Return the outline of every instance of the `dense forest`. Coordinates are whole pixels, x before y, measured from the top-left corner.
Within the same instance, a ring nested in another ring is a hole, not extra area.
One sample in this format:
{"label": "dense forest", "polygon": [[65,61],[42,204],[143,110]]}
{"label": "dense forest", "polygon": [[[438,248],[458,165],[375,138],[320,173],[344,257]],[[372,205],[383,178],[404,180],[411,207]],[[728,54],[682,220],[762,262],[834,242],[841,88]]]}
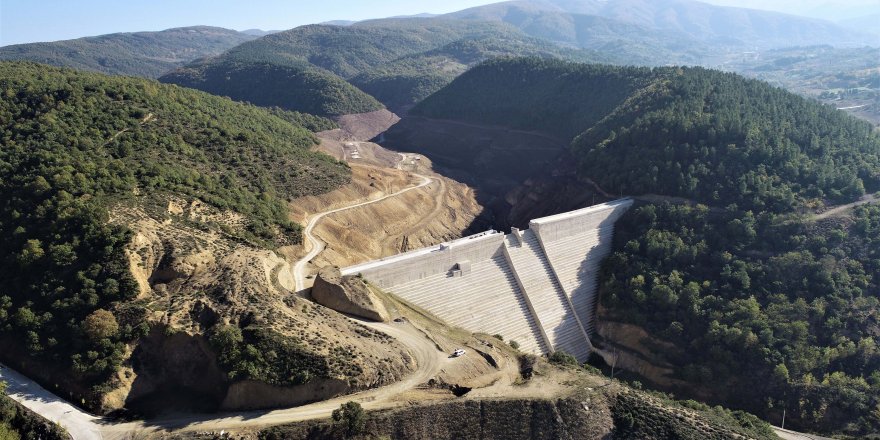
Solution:
{"label": "dense forest", "polygon": [[156,78],[174,69],[199,58],[217,55],[239,44],[252,40],[256,37],[229,29],[205,26],[194,26],[154,32],[119,33],[68,40],[12,45],[0,47],[0,60],[26,60],[63,67],[68,67],[104,73]]}
{"label": "dense forest", "polygon": [[368,112],[384,108],[378,101],[332,73],[310,65],[305,62],[280,64],[245,62],[215,58],[200,61],[162,76],[159,81],[196,89],[265,107],[273,107],[325,116],[332,116]]}
{"label": "dense forest", "polygon": [[850,434],[863,434],[880,429],[880,354],[876,339],[880,326],[880,205],[857,207],[852,217],[815,222],[772,213],[743,210],[731,205],[720,211],[704,206],[646,204],[625,215],[618,225],[614,254],[605,262],[601,295],[605,318],[634,323],[663,339],[673,342],[680,350],[657,353],[660,358],[677,366],[678,377],[700,388],[712,390],[716,402],[745,409],[771,420],[780,420],[783,408],[787,413],[787,425],[828,432],[841,431]]}
{"label": "dense forest", "polygon": [[140,79],[107,76],[22,62],[1,62],[0,67],[0,201],[0,232],[5,239],[0,244],[0,324],[4,354],[19,353],[48,362],[89,384],[101,384],[116,369],[126,350],[125,343],[150,331],[142,321],[145,310],[124,304],[138,291],[123,252],[132,234],[124,226],[109,222],[108,211],[119,205],[167,204],[164,194],[200,200],[222,211],[235,211],[244,217],[242,228],[222,228],[222,234],[259,245],[271,247],[300,241],[300,227],[288,220],[287,201],[295,197],[331,190],[351,178],[347,165],[309,149],[317,143],[313,134],[289,121],[303,120],[323,126],[330,125],[317,118],[261,109],[200,92]]}
{"label": "dense forest", "polygon": [[485,62],[469,70],[447,86],[418,104],[411,113],[418,116],[445,119],[455,119],[540,132],[561,139],[570,139],[598,122],[632,95],[652,82],[653,69],[647,68],[625,68],[606,65],[573,63],[554,59],[526,58],[512,58],[506,57]]}
{"label": "dense forest", "polygon": [[530,58],[493,60],[474,68],[414,108],[416,115],[528,129],[570,140],[580,179],[589,179],[609,193],[638,196],[653,193],[679,205],[646,203],[626,214],[618,224],[613,253],[600,278],[601,317],[635,324],[677,345],[679,352],[654,353],[659,361],[669,362],[691,387],[677,390],[680,394],[709,389],[718,402],[776,419],[784,408],[793,427],[861,434],[880,429],[880,353],[876,348],[880,322],[880,208],[868,204],[843,217],[815,218],[813,213],[828,206],[850,202],[880,188],[880,137],[868,123],[764,83],[731,74],[696,68],[640,68],[582,65]]}
{"label": "dense forest", "polygon": [[563,58],[578,61],[610,61],[620,59],[614,55],[601,55],[594,51],[567,48],[527,35],[507,24],[433,18],[370,20],[350,26],[309,25],[270,35],[240,45],[213,59],[200,60],[162,77],[162,81],[188,86],[264,106],[279,106],[287,109],[327,115],[364,112],[381,108],[374,98],[393,108],[410,106],[446,85],[469,67],[490,58],[515,54],[549,58]]}

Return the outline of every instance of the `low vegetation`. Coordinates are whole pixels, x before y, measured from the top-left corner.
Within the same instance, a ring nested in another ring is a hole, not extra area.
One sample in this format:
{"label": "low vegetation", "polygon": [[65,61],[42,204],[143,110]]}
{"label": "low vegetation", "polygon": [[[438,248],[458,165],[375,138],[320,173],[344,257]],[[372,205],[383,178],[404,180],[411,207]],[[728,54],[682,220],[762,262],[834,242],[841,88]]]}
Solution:
{"label": "low vegetation", "polygon": [[220,365],[227,373],[230,381],[249,379],[280,386],[304,384],[313,378],[327,377],[329,369],[325,358],[301,347],[297,337],[285,337],[274,332],[258,329],[246,329],[244,332],[236,326],[223,326],[215,329],[210,338],[210,343],[217,354]]}

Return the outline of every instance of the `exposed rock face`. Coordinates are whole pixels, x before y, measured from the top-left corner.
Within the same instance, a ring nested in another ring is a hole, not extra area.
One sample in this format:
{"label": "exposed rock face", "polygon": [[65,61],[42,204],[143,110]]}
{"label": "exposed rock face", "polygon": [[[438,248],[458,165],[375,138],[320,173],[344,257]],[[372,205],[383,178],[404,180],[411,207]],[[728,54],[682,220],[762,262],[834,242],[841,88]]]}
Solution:
{"label": "exposed rock face", "polygon": [[338,268],[334,267],[329,267],[321,270],[316,278],[311,294],[314,300],[327,307],[340,312],[380,322],[386,322],[390,320],[389,314],[382,303],[368,288],[361,278],[350,276],[342,277]]}
{"label": "exposed rock face", "polygon": [[[373,437],[396,439],[440,439],[471,440],[494,439],[603,439],[610,438],[613,425],[611,414],[606,403],[562,399],[558,400],[461,400],[412,407],[404,409],[371,413],[364,429],[364,438]],[[261,433],[261,437],[271,440],[293,438],[331,439],[335,437],[331,427],[317,423],[304,423],[271,428]]]}
{"label": "exposed rock face", "polygon": [[221,410],[245,410],[266,408],[295,406],[327,399],[344,394],[352,390],[346,381],[338,379],[317,379],[301,385],[284,387],[275,386],[262,382],[247,380],[232,384],[229,388],[221,406]]}

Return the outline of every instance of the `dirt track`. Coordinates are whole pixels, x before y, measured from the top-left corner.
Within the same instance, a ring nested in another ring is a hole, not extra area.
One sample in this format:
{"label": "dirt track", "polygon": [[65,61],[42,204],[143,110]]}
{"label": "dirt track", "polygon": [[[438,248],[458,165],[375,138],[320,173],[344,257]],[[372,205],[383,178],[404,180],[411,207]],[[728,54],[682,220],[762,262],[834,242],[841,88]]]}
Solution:
{"label": "dirt track", "polygon": [[[293,275],[295,282],[295,290],[298,292],[306,288],[305,284],[305,271],[306,265],[325,249],[326,243],[314,235],[313,231],[318,222],[326,216],[334,213],[348,210],[383,201],[389,198],[398,196],[409,191],[429,185],[437,180],[433,178],[420,174],[412,173],[422,180],[419,184],[405,188],[379,198],[351,205],[333,209],[318,213],[312,216],[303,231],[303,235],[310,245],[310,251],[296,262],[293,267]],[[408,158],[405,154],[400,153],[401,158],[398,166]]]}
{"label": "dirt track", "polygon": [[133,433],[158,430],[203,431],[219,431],[225,429],[237,429],[251,427],[260,427],[328,417],[343,403],[350,401],[357,401],[368,410],[387,408],[396,406],[395,396],[429,380],[450,360],[419,330],[407,323],[361,323],[394,337],[408,347],[417,365],[417,370],[405,379],[390,385],[307,405],[292,408],[269,411],[254,411],[223,414],[191,415],[140,422],[106,425],[102,429],[103,439],[129,439]]}
{"label": "dirt track", "polygon": [[815,215],[812,219],[816,221],[825,219],[833,216],[837,216],[844,213],[853,208],[862,205],[876,203],[880,203],[880,198],[872,194],[869,194],[861,197],[858,201],[843,205],[837,206],[819,214]]}

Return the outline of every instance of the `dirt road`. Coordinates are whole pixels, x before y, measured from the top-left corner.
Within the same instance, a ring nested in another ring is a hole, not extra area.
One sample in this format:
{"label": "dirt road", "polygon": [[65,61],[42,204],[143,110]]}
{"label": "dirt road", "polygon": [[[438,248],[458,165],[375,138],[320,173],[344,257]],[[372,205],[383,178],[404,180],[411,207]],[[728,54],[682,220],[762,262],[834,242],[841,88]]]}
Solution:
{"label": "dirt road", "polygon": [[777,435],[781,438],[785,440],[831,440],[833,439],[812,434],[807,434],[780,428],[772,425],[772,428]]}
{"label": "dirt road", "polygon": [[311,404],[292,408],[269,411],[254,411],[223,414],[191,415],[139,422],[109,425],[103,428],[104,439],[127,439],[134,433],[155,430],[206,431],[215,431],[248,427],[261,427],[327,417],[344,402],[356,401],[369,410],[388,408],[396,405],[395,396],[428,381],[447,363],[452,361],[445,354],[437,350],[432,341],[409,323],[371,323],[358,321],[363,324],[393,337],[408,347],[417,365],[416,371],[403,380],[386,386]]}
{"label": "dirt road", "polygon": [[49,420],[60,424],[68,430],[74,440],[118,440],[135,438],[140,433],[147,433],[159,430],[210,431],[248,427],[261,427],[327,417],[344,402],[356,401],[369,410],[387,408],[397,405],[394,397],[425,382],[437,374],[450,360],[445,353],[438,351],[433,342],[420,331],[409,323],[374,323],[358,321],[363,324],[393,337],[408,347],[417,369],[405,379],[386,386],[311,404],[292,408],[269,411],[256,411],[221,414],[200,414],[124,423],[114,423],[87,413],[58,397],[17,372],[0,365],[0,379],[9,383],[8,392],[12,398]]}
{"label": "dirt road", "polygon": [[873,194],[868,194],[861,197],[858,201],[843,205],[837,206],[814,216],[812,219],[816,221],[839,215],[855,207],[862,205],[874,203],[880,203],[880,198]]}
{"label": "dirt road", "polygon": [[21,374],[0,364],[0,381],[5,381],[8,385],[7,393],[14,400],[50,421],[57,423],[66,429],[74,440],[83,440],[102,439],[101,430],[101,418],[94,416],[83,411],[45,389]]}
{"label": "dirt road", "polygon": [[[420,178],[421,182],[417,185],[411,186],[379,198],[322,212],[313,215],[309,220],[303,232],[303,236],[310,246],[310,251],[293,265],[293,275],[295,282],[295,291],[299,292],[305,289],[305,271],[307,264],[322,252],[326,248],[326,243],[313,234],[313,230],[319,221],[326,216],[337,212],[344,211],[383,201],[387,199],[434,183],[438,179],[415,173],[411,173]],[[400,152],[401,159],[397,166],[399,167],[408,157],[408,156]]]}

